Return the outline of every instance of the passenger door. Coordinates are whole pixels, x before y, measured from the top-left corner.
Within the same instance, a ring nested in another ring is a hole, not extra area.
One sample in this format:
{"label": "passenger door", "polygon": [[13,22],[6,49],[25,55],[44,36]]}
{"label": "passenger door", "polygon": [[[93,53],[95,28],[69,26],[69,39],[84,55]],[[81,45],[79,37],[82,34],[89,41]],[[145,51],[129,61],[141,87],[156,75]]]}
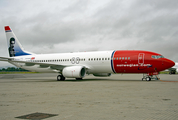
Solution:
{"label": "passenger door", "polygon": [[143,65],[144,63],[144,55],[146,54],[142,53],[139,53],[138,58],[138,63],[139,65]]}

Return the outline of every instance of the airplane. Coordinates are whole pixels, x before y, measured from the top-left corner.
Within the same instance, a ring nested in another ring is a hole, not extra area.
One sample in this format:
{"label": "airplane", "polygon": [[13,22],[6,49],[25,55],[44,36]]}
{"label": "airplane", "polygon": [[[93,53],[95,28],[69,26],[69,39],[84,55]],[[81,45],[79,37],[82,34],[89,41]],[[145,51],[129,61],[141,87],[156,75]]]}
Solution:
{"label": "airplane", "polygon": [[25,69],[31,71],[49,73],[58,73],[57,80],[62,82],[66,78],[74,78],[77,80],[82,80],[86,74],[92,74],[97,77],[107,77],[112,74],[119,73],[125,74],[123,73],[140,73],[147,74],[146,77],[143,77],[142,80],[151,81],[151,77],[158,74],[159,72],[164,70],[170,68],[176,64],[172,61],[164,57],[160,54],[154,52],[141,50],[118,50],[106,51],[84,52],[65,53],[43,54],[37,54],[26,51],[24,49],[17,38],[12,30],[9,26],[5,26],[5,31],[8,45],[9,57],[0,57],[0,61],[6,61],[16,66],[17,67]]}
{"label": "airplane", "polygon": [[168,69],[170,75],[171,74],[176,74],[178,71],[178,62],[175,62],[175,65],[172,67]]}

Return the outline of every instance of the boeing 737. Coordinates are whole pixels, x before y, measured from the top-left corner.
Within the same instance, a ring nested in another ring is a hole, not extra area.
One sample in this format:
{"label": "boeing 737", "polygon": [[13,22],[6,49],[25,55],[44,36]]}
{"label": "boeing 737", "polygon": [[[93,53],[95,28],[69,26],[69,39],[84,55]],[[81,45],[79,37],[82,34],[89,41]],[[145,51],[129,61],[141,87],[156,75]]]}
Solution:
{"label": "boeing 737", "polygon": [[35,54],[24,50],[22,46],[10,27],[5,25],[5,30],[7,38],[9,57],[0,57],[0,61],[6,61],[16,66],[17,67],[25,69],[31,71],[39,72],[58,73],[57,80],[65,80],[65,78],[70,78],[83,79],[86,74],[93,74],[94,76],[98,76],[105,77],[109,76],[113,73],[141,73],[148,75],[144,78],[148,81],[150,81],[152,75],[157,75],[161,71],[170,68],[176,64],[174,62],[164,57],[160,54],[154,52],[139,50],[122,50],[104,51],[88,52],[66,53],[44,54]]}

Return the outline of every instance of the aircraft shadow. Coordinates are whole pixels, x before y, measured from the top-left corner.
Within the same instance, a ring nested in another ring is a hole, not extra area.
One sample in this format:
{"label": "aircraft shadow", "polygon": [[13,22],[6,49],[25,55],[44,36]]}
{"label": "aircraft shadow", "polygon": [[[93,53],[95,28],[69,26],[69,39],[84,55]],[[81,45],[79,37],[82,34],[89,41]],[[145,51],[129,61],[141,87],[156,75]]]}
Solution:
{"label": "aircraft shadow", "polygon": [[[3,81],[0,81],[0,83],[26,83],[30,82],[28,83],[37,82],[51,82],[49,83],[56,82],[54,83],[59,82],[57,83],[66,82],[87,82],[98,81],[102,81],[100,82],[104,81],[115,82],[117,81],[118,82],[147,82],[145,81],[139,80],[127,79],[129,80],[115,79],[88,79],[78,80],[72,79],[68,79],[64,81],[58,81],[54,79],[44,79],[46,80],[42,79],[7,79]],[[154,79],[153,81],[155,81]]]}

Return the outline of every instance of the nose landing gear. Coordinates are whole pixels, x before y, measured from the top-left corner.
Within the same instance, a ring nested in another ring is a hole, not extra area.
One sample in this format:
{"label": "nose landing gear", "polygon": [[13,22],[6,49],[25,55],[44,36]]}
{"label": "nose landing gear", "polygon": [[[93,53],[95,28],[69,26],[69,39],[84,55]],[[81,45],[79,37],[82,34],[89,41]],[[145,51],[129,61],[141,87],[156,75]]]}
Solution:
{"label": "nose landing gear", "polygon": [[151,79],[158,80],[159,79],[155,73],[155,75],[145,74],[147,75],[143,74],[142,82],[144,80],[149,81],[153,80]]}

